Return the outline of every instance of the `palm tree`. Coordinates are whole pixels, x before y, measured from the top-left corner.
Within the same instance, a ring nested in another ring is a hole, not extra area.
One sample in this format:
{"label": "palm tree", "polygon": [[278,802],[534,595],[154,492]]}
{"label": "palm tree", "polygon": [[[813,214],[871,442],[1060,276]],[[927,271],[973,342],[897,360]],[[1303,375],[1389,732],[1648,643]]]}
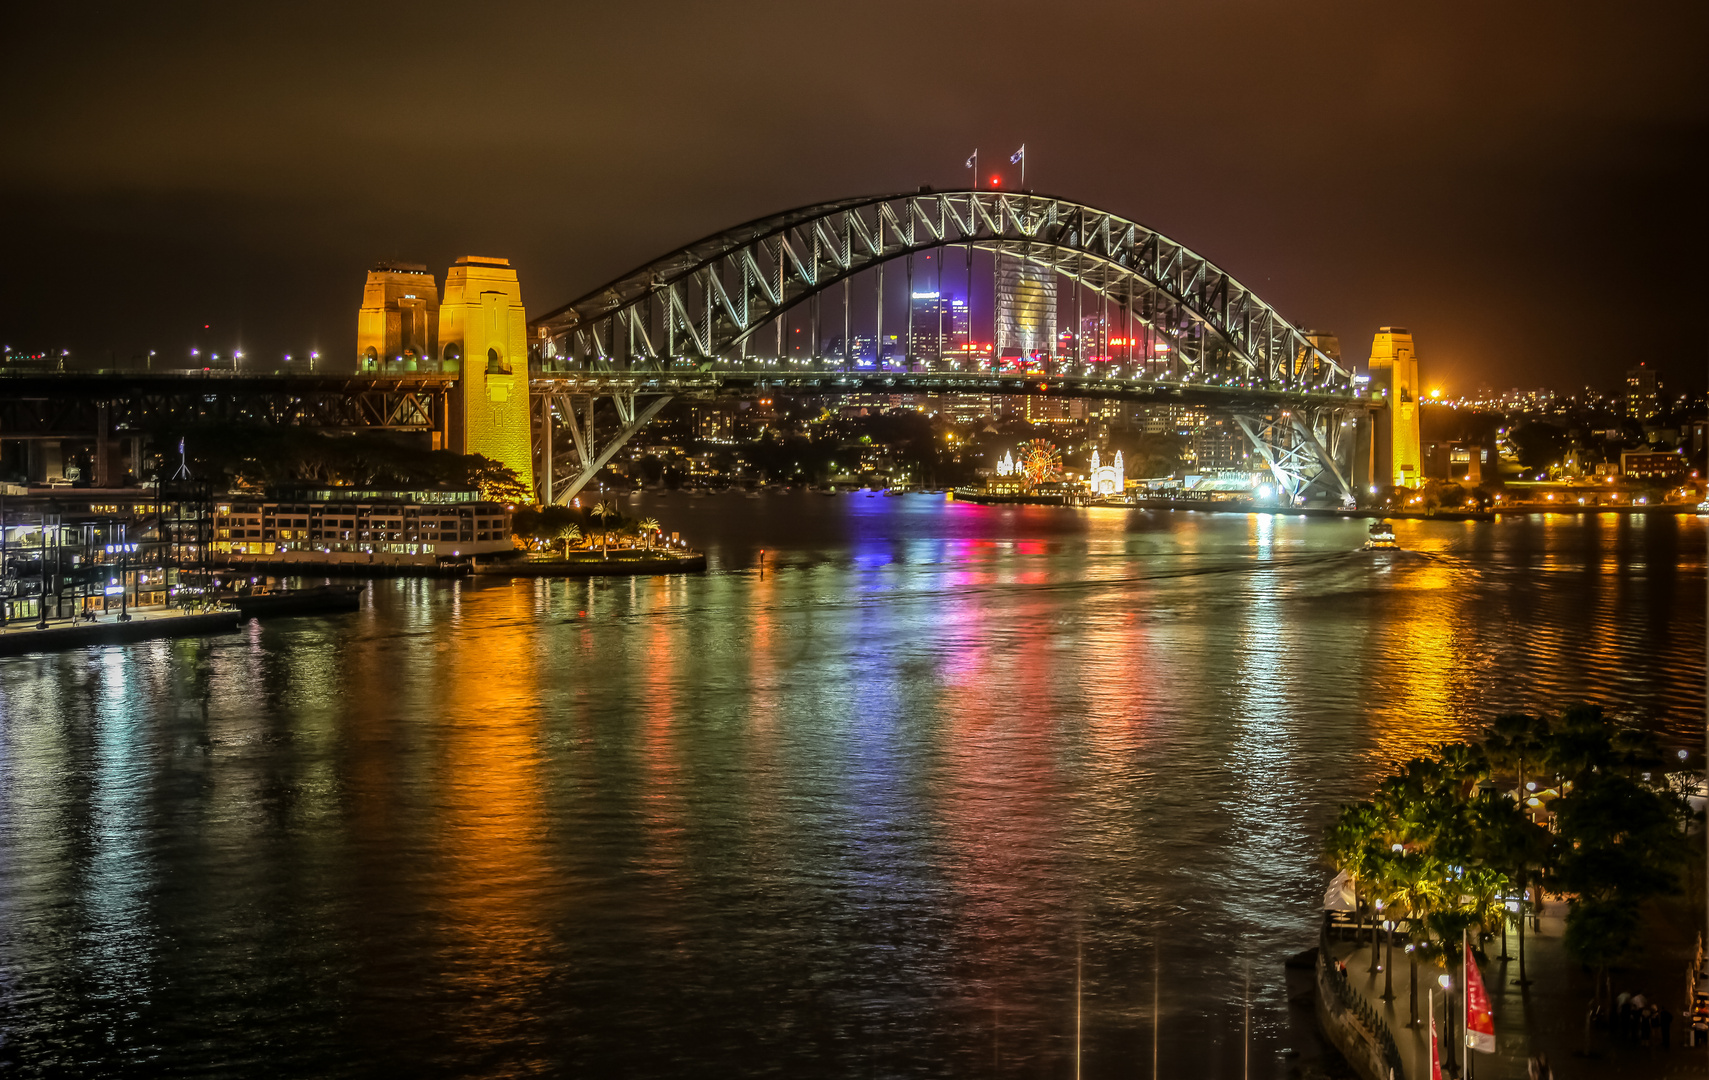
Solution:
{"label": "palm tree", "polygon": [[656,519],[648,517],[639,523],[638,527],[644,534],[646,545],[646,549],[650,552],[654,536],[659,530],[659,525]]}
{"label": "palm tree", "polygon": [[602,558],[608,558],[609,544],[609,520],[619,513],[614,503],[607,501],[599,501],[590,511],[590,515],[600,519],[602,526]]}
{"label": "palm tree", "polygon": [[1443,898],[1443,891],[1440,882],[1442,867],[1439,861],[1421,852],[1403,853],[1391,862],[1387,876],[1392,903],[1404,911],[1409,924],[1409,936],[1412,940],[1410,970],[1410,1027],[1417,1027],[1417,963],[1428,936],[1426,926],[1430,906]]}
{"label": "palm tree", "polygon": [[569,547],[582,539],[582,533],[578,526],[572,523],[560,529],[557,537],[563,544],[565,557],[567,558]]}

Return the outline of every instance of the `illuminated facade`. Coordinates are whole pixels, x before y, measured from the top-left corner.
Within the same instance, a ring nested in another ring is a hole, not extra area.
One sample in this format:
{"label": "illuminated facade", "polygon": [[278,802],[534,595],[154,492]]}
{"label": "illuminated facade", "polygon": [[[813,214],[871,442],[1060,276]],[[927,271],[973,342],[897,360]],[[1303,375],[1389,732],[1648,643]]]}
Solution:
{"label": "illuminated facade", "polygon": [[1654,372],[1642,363],[1627,371],[1625,409],[1627,417],[1643,422],[1654,418],[1660,411],[1658,386]]}
{"label": "illuminated facade", "polygon": [[505,259],[463,256],[448,271],[438,324],[441,360],[447,367],[460,366],[462,374],[452,393],[449,414],[449,448],[461,454],[481,454],[512,469],[525,486],[533,487],[526,316],[516,272]]}
{"label": "illuminated facade", "polygon": [[1088,476],[1088,487],[1091,493],[1102,496],[1119,495],[1125,490],[1125,469],[1122,451],[1118,450],[1113,461],[1108,464],[1101,463],[1099,451],[1095,448],[1092,453]]}
{"label": "illuminated facade", "polygon": [[[935,360],[964,353],[971,339],[969,313],[964,299],[934,292],[913,292],[911,299],[912,337],[908,350],[910,360]],[[943,339],[940,343],[940,325]]]}
{"label": "illuminated facade", "polygon": [[1011,361],[1038,356],[1051,357],[1056,335],[1056,284],[1054,270],[1011,255],[999,254],[996,259],[994,327],[996,355],[999,359]]}
{"label": "illuminated facade", "polygon": [[1416,488],[1424,480],[1419,403],[1419,366],[1410,332],[1402,327],[1382,327],[1375,336],[1368,366],[1372,391],[1386,395],[1389,407],[1378,414],[1375,427],[1373,479],[1381,477],[1398,487]]}
{"label": "illuminated facade", "polygon": [[438,357],[439,296],[436,281],[424,265],[388,262],[378,264],[368,273],[358,317],[357,350],[358,368],[366,372],[401,366],[403,370],[426,370]]}
{"label": "illuminated facade", "polygon": [[474,492],[391,492],[332,489],[288,494],[279,499],[239,497],[215,507],[211,551],[230,560],[248,559],[363,563],[378,555],[385,560],[430,564],[438,559],[505,553],[515,550],[510,538],[510,514],[503,505],[480,501]]}

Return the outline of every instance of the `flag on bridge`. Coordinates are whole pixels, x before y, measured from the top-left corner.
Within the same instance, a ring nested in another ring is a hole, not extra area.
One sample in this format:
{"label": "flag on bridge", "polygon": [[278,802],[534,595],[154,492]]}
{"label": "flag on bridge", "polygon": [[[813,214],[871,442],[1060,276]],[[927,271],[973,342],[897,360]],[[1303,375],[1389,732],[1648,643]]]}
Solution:
{"label": "flag on bridge", "polygon": [[1484,1053],[1494,1053],[1496,1048],[1493,1020],[1490,1002],[1482,977],[1468,942],[1464,947],[1465,991],[1464,997],[1465,1005],[1464,1027],[1466,1047]]}
{"label": "flag on bridge", "polygon": [[978,151],[976,149],[965,162],[965,167],[971,169],[976,167],[975,165],[977,158]]}
{"label": "flag on bridge", "polygon": [[1023,143],[1021,148],[1014,153],[1011,157],[1011,163],[1020,163],[1024,161],[1025,153],[1025,147]]}

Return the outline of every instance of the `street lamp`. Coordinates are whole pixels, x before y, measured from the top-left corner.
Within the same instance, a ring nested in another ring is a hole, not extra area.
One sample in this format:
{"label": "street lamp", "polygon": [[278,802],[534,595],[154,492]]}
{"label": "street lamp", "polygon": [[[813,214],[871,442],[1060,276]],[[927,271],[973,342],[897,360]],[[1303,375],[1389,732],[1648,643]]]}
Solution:
{"label": "street lamp", "polygon": [[[1438,977],[1438,982],[1444,993],[1444,1019],[1443,1028],[1445,1036],[1444,1042],[1451,1047],[1456,1045],[1453,1035],[1453,1013],[1451,1004],[1453,993],[1453,976],[1448,973],[1444,973]],[[1451,1055],[1448,1061],[1443,1062],[1445,1070],[1452,1074],[1458,1071]]]}

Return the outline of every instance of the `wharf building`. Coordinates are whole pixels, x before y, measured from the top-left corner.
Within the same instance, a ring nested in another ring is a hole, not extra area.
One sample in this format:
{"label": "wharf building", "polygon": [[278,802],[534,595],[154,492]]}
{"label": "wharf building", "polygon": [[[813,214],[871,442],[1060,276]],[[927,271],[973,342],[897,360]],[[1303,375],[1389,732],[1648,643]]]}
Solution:
{"label": "wharf building", "polygon": [[357,564],[371,562],[423,565],[512,552],[510,511],[502,504],[481,501],[474,491],[389,491],[342,489],[304,489],[267,496],[231,496],[215,504],[210,549],[217,560],[240,564],[247,561]]}

